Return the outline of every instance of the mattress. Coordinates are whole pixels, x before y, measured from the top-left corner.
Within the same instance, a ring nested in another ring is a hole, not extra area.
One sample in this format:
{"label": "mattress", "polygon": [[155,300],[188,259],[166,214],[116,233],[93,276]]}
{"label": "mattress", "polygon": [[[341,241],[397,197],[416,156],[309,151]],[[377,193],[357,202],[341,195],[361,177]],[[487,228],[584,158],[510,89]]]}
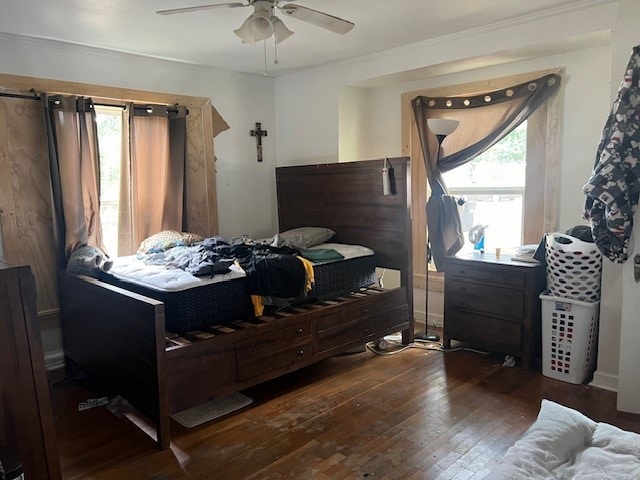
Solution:
{"label": "mattress", "polygon": [[[254,317],[253,308],[243,272],[233,271],[229,273],[212,277],[195,277],[185,272],[164,269],[156,266],[147,266],[133,257],[127,257],[123,259],[117,259],[111,271],[102,275],[101,280],[139,294],[161,301],[165,304],[165,327],[168,332],[179,334],[194,330],[201,330],[208,327],[230,325]],[[322,244],[313,248],[323,248],[334,249],[341,253],[346,259],[314,264],[315,283],[311,291],[303,298],[296,299],[294,303],[299,304],[309,301],[324,300],[341,296],[373,284],[376,280],[373,250],[359,246],[335,244]],[[158,279],[158,275],[165,277],[166,285]]]}
{"label": "mattress", "polygon": [[340,296],[376,283],[375,262],[373,251],[365,247],[354,245],[346,245],[331,243],[325,243],[309,249],[333,249],[345,256],[344,260],[314,263],[314,269],[315,283],[312,289],[306,296],[308,300],[320,301]]}

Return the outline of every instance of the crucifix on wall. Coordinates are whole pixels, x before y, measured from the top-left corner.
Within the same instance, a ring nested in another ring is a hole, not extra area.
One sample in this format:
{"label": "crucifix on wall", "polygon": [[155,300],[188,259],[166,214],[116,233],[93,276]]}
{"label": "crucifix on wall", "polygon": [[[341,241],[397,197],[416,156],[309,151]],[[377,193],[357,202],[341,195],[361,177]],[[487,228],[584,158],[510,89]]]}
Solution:
{"label": "crucifix on wall", "polygon": [[258,162],[262,162],[263,158],[262,149],[262,137],[267,136],[268,132],[261,129],[261,123],[257,122],[254,130],[250,130],[250,135],[256,137],[257,159]]}

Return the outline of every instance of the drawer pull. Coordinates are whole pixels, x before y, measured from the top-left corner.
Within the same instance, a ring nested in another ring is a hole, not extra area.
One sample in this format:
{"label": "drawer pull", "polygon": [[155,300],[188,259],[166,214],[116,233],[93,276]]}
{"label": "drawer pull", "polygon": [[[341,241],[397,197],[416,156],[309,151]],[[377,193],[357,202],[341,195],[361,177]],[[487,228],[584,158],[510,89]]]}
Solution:
{"label": "drawer pull", "polygon": [[304,356],[305,352],[305,351],[301,349],[301,350],[298,351],[297,355],[300,356]]}
{"label": "drawer pull", "polygon": [[363,313],[365,315],[369,313],[369,309],[367,308],[362,308],[362,315]]}
{"label": "drawer pull", "polygon": [[304,329],[300,327],[301,328],[298,328],[296,332],[297,334],[301,334],[304,333]]}

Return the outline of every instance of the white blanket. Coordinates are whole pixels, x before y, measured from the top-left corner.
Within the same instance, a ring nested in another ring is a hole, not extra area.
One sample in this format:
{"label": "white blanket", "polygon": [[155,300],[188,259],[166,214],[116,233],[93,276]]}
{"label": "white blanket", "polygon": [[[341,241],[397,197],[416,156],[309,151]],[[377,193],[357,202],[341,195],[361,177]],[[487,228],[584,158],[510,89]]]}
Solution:
{"label": "white blanket", "polygon": [[[138,258],[134,256],[119,257],[114,259],[114,264],[109,273],[118,279],[158,291],[179,291],[212,283],[216,283],[246,276],[244,270],[237,265],[232,265],[229,273],[219,274],[212,277],[207,276],[197,277],[182,269],[171,265],[180,263],[182,255],[198,250],[198,247],[186,247],[182,246],[173,248],[163,252],[143,255]],[[374,251],[364,246],[329,243],[325,243],[311,248],[334,249],[344,256],[344,260],[373,255]],[[315,265],[335,262],[336,260],[316,263]]]}
{"label": "white blanket", "polygon": [[541,408],[537,419],[529,429],[524,437],[517,441],[507,452],[498,466],[485,477],[487,480],[512,479],[556,479],[563,480],[580,479],[607,480],[640,479],[640,435],[622,430],[609,424],[595,422],[577,411],[547,400],[542,400]]}
{"label": "white blanket", "polygon": [[160,265],[148,265],[133,256],[114,258],[114,264],[109,273],[120,280],[138,285],[158,291],[179,291],[212,283],[216,283],[246,276],[244,270],[236,265],[231,265],[229,273],[219,274],[212,277],[207,276],[196,277],[182,269]]}

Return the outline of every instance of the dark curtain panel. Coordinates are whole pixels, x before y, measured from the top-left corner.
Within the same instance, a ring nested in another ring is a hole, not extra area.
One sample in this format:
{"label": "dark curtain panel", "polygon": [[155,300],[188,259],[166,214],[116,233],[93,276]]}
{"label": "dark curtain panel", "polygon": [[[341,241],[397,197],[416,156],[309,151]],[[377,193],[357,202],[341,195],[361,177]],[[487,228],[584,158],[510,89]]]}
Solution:
{"label": "dark curtain panel", "polygon": [[65,268],[68,258],[77,248],[87,245],[103,248],[99,209],[99,163],[96,116],[92,100],[82,97],[43,94],[42,98],[49,149],[49,159],[52,187],[55,232],[58,250],[58,263],[61,268]]}
{"label": "dark curtain panel", "polygon": [[[464,243],[459,213],[453,198],[449,196],[442,174],[468,162],[493,146],[523,122],[560,87],[560,75],[550,74],[535,80],[499,90],[466,96],[446,97],[416,97],[412,102],[413,109],[431,191],[431,195],[427,203],[427,220],[429,241],[436,269],[440,272],[444,267],[444,258],[459,251]],[[427,118],[447,118],[460,121],[458,128],[446,138],[442,145],[440,159],[435,158],[438,145],[436,137],[427,127]]]}
{"label": "dark curtain panel", "polygon": [[169,229],[183,231],[184,215],[186,143],[186,107],[170,107],[156,105],[144,106],[130,105],[129,121],[130,149],[130,179],[131,191],[130,200],[132,249],[136,249],[142,240],[157,232]]}

